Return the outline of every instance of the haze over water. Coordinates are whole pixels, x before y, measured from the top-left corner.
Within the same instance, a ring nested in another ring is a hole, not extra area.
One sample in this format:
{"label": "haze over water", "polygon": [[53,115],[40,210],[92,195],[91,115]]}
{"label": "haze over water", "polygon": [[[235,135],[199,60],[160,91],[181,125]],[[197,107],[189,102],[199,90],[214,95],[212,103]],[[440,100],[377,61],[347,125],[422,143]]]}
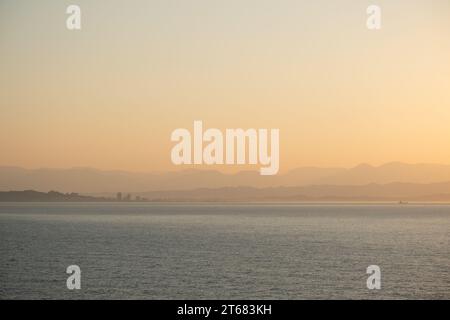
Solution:
{"label": "haze over water", "polygon": [[[80,298],[97,299],[115,298],[134,299],[204,299],[210,298],[231,299],[338,299],[343,298],[450,299],[450,205],[367,205],[317,204],[313,205],[281,204],[166,204],[120,203],[1,203],[0,208],[0,299]],[[366,267],[373,264],[381,267],[382,290],[368,290],[366,286]],[[81,290],[69,291],[66,287],[66,267],[73,264],[81,267]]]}

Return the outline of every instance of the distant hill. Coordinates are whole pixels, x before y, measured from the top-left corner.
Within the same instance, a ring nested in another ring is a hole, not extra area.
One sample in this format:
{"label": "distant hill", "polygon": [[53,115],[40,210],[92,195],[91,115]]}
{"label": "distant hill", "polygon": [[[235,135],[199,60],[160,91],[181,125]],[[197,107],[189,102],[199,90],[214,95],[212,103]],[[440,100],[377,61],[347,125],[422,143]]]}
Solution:
{"label": "distant hill", "polygon": [[[400,183],[355,185],[340,186],[336,185],[319,185],[292,187],[269,187],[265,188],[241,187],[201,188],[190,190],[166,190],[135,193],[121,201],[151,201],[174,202],[190,201],[221,202],[246,202],[253,201],[264,202],[275,201],[286,202],[293,201],[297,202],[306,201],[383,201],[398,202],[402,201],[431,202],[450,202],[450,182],[445,183],[423,184]],[[28,190],[26,191],[18,191],[0,192],[0,201],[77,201],[85,202],[100,201],[117,201],[113,198],[83,196],[75,193],[67,194],[52,191],[47,193]]]}
{"label": "distant hill", "polygon": [[357,185],[349,186],[325,185],[319,185],[295,187],[275,187],[263,188],[243,187],[203,188],[192,190],[164,191],[159,191],[147,192],[138,194],[139,196],[144,197],[152,201],[392,201],[397,202],[401,201],[446,202],[450,202],[450,182],[445,183],[427,184],[393,183],[384,185],[378,184]]}
{"label": "distant hill", "polygon": [[158,174],[154,173],[136,173],[121,171],[106,171],[89,168],[49,169],[35,169],[31,170],[15,167],[0,167],[0,191],[17,190],[34,190],[46,192],[50,190],[57,190],[61,192],[70,192],[74,191],[87,194],[111,196],[118,191],[136,193],[155,191],[182,190],[189,190],[202,188],[247,187],[261,188],[276,187],[297,187],[315,185],[326,185],[345,186],[375,184],[406,183],[419,184],[429,184],[450,181],[450,165],[424,164],[409,164],[393,162],[378,166],[372,166],[365,163],[349,169],[343,168],[329,168],[307,167],[298,168],[276,176],[262,176],[256,171],[244,171],[234,174],[226,174],[212,170],[186,170]]}
{"label": "distant hill", "polygon": [[26,190],[24,191],[16,191],[0,192],[0,202],[61,202],[65,201],[70,202],[81,202],[104,201],[109,201],[105,198],[99,198],[88,196],[83,196],[76,193],[64,194],[59,192],[51,191],[47,193],[30,190]]}

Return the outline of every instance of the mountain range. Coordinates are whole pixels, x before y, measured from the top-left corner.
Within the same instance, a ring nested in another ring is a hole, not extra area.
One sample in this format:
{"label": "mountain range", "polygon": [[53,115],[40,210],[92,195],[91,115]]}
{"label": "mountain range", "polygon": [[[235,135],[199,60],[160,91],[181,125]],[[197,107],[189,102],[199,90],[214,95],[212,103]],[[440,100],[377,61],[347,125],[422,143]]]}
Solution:
{"label": "mountain range", "polygon": [[450,202],[450,182],[445,183],[423,184],[400,183],[380,184],[372,184],[353,186],[317,185],[298,187],[271,187],[265,188],[243,187],[203,188],[191,190],[159,191],[146,192],[137,194],[140,197],[153,201],[215,201],[222,202],[233,201],[237,202],[254,201],[258,202],[277,201],[287,202],[292,201],[309,201],[313,202],[330,201],[374,201],[402,202],[406,201],[417,202]]}
{"label": "mountain range", "polygon": [[426,164],[408,164],[397,162],[392,162],[379,166],[361,164],[352,168],[338,168],[301,167],[276,176],[262,176],[256,171],[242,171],[235,174],[226,174],[213,170],[186,170],[163,173],[137,173],[121,171],[107,171],[89,168],[51,169],[27,169],[16,167],[0,167],[0,191],[19,190],[35,190],[43,192],[54,190],[65,193],[76,192],[82,194],[110,197],[119,191],[148,197],[149,199],[166,198],[209,198],[220,198],[227,193],[229,198],[250,198],[255,199],[270,198],[297,198],[314,199],[339,197],[366,198],[388,198],[429,197],[440,198],[444,195],[450,193],[450,165]]}

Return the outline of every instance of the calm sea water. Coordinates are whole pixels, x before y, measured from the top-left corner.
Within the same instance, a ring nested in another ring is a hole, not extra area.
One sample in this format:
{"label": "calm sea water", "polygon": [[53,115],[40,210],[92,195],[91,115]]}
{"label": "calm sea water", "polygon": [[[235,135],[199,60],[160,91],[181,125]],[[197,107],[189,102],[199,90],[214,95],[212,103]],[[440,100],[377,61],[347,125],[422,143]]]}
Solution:
{"label": "calm sea water", "polygon": [[[2,203],[0,209],[0,299],[186,299],[386,299],[450,299],[450,206],[440,205],[300,205],[282,204],[270,205],[188,204]],[[66,287],[66,267],[74,264],[81,267],[81,290],[70,291]],[[381,267],[381,290],[368,290],[366,268],[374,264]]]}

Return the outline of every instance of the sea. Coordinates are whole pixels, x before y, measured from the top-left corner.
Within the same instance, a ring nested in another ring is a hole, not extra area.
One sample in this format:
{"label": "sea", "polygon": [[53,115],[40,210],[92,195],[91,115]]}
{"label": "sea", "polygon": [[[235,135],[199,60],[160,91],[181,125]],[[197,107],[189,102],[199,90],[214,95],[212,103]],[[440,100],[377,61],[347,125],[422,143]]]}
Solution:
{"label": "sea", "polygon": [[[450,205],[438,204],[282,203],[251,203],[245,204],[215,203],[5,203],[0,203],[0,299],[284,299],[450,299]],[[67,268],[74,265],[80,268],[80,289],[69,289]],[[368,266],[378,266],[379,289],[368,286]]]}

